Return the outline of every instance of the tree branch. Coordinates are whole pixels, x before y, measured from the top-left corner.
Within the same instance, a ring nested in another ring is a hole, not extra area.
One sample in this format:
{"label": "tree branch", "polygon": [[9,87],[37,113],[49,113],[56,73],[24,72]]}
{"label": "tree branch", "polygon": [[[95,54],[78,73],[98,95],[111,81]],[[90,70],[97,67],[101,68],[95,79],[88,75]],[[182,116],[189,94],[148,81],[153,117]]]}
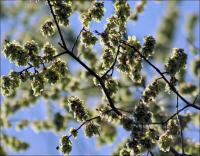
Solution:
{"label": "tree branch", "polygon": [[121,115],[121,112],[115,107],[113,102],[104,84],[104,82],[101,78],[101,77],[96,74],[98,73],[96,73],[83,62],[75,55],[74,55],[72,51],[68,50],[67,46],[66,45],[60,28],[58,23],[56,19],[56,17],[52,8],[52,5],[50,4],[50,0],[48,0],[48,3],[53,17],[55,22],[61,39],[63,46],[60,46],[66,51],[62,53],[57,55],[56,57],[61,56],[59,55],[67,54],[69,55],[85,68],[86,70],[98,80],[107,98],[111,108],[119,115]]}
{"label": "tree branch", "polygon": [[67,47],[63,36],[60,28],[57,20],[56,19],[56,15],[54,13],[52,6],[50,2],[50,0],[47,0],[48,4],[50,8],[51,13],[53,17],[57,28],[62,42],[62,46],[63,45],[66,50],[67,48]]}
{"label": "tree branch", "polygon": [[84,30],[84,26],[79,33],[77,37],[71,50],[72,54],[74,51],[74,49],[77,43],[82,31]]}
{"label": "tree branch", "polygon": [[[188,105],[185,106],[177,111],[175,112],[177,113],[175,113],[169,117],[166,121],[162,122],[162,124],[165,124],[171,119],[177,115],[188,107],[190,106]],[[194,105],[198,97],[199,96],[197,96],[194,101],[193,104]]]}
{"label": "tree branch", "polygon": [[[95,116],[95,117],[88,119],[81,124],[77,129],[76,127],[76,131],[79,131],[77,130],[81,129],[81,127],[85,125],[87,123],[93,120],[100,118],[100,116]],[[68,138],[72,137],[72,135],[71,133],[68,137]]]}
{"label": "tree branch", "polygon": [[200,107],[197,106],[192,104],[188,101],[181,95],[180,94],[172,84],[171,86],[171,84],[160,70],[161,69],[159,69],[153,64],[143,55],[142,54],[135,46],[131,45],[130,45],[124,41],[122,39],[121,43],[130,47],[139,54],[139,56],[143,59],[153,68],[158,72],[156,73],[159,73],[163,79],[169,86],[172,91],[183,101],[187,104],[187,107],[192,107],[196,109],[200,110]]}
{"label": "tree branch", "polygon": [[[181,122],[179,116],[179,114],[177,114],[177,119],[180,129],[181,142],[182,154],[186,153],[184,152],[184,148],[183,135],[183,131],[181,126]],[[179,102],[178,104],[178,95],[177,97],[177,100],[176,109],[178,113]]]}

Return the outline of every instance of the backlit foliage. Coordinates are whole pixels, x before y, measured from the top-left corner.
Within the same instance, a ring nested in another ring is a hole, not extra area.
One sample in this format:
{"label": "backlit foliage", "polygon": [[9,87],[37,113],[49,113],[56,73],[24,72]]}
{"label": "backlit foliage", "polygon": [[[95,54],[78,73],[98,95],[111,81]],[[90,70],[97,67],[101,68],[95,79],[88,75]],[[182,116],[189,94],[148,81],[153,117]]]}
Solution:
{"label": "backlit foliage", "polygon": [[[129,133],[128,139],[122,140],[113,152],[113,155],[127,156],[148,154],[155,155],[192,155],[197,156],[200,147],[199,143],[190,140],[182,134],[189,129],[199,115],[197,111],[200,110],[198,94],[199,90],[197,80],[200,76],[200,60],[197,54],[199,49],[194,46],[195,42],[193,31],[198,20],[197,15],[190,15],[187,24],[187,41],[193,55],[192,63],[188,63],[188,52],[181,48],[171,48],[174,36],[176,23],[179,13],[177,6],[182,2],[169,1],[166,14],[163,18],[156,37],[147,34],[142,40],[133,35],[129,35],[127,31],[127,21],[133,21],[137,24],[141,13],[145,11],[148,0],[140,0],[133,9],[131,5],[135,1],[119,0],[112,1],[114,12],[107,18],[102,33],[97,30],[92,30],[90,26],[93,22],[103,22],[106,10],[105,5],[108,1],[54,0],[35,0],[30,3],[34,5],[26,10],[29,16],[44,9],[50,14],[30,28],[31,34],[27,31],[15,40],[6,39],[3,45],[2,54],[13,64],[20,68],[12,70],[6,75],[1,75],[1,92],[4,98],[1,108],[0,126],[4,129],[14,126],[10,119],[15,113],[25,107],[29,107],[42,99],[48,102],[54,102],[59,109],[50,111],[50,117],[43,120],[22,119],[15,124],[18,131],[30,126],[35,132],[46,131],[52,131],[60,136],[57,148],[62,154],[67,155],[73,150],[73,144],[72,137],[79,138],[79,130],[83,128],[86,137],[96,137],[97,145],[102,145],[115,142],[119,126]],[[1,139],[4,144],[0,144],[0,155],[6,155],[4,146],[11,147],[14,151],[25,150],[30,146],[28,144],[3,132]],[[78,13],[83,27],[76,37],[69,29],[70,18],[75,12]],[[87,102],[91,97],[96,96],[100,97],[97,102],[96,108],[90,107]],[[72,60],[84,68],[73,70],[70,64]],[[19,2],[12,8],[19,12],[25,2]],[[151,67],[158,74],[153,76],[147,72],[147,66]],[[186,75],[192,75],[196,80],[192,82],[186,81]],[[72,128],[67,124],[72,121],[80,125]],[[101,45],[100,52],[95,51],[95,45]],[[194,110],[182,113],[186,108]],[[34,7],[35,3],[39,3],[39,7]],[[17,15],[10,10],[13,17]],[[23,22],[27,22],[30,20],[25,18]],[[161,61],[161,66],[155,65]],[[1,14],[2,18],[7,15]]]}

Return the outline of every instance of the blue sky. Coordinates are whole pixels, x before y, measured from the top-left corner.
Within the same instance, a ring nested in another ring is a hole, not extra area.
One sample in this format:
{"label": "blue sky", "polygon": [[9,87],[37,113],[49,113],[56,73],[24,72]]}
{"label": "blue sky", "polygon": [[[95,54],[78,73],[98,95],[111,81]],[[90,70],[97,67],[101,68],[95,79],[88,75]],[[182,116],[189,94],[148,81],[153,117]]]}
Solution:
{"label": "blue sky", "polygon": [[[60,153],[54,148],[57,146],[58,142],[60,136],[57,136],[51,132],[43,132],[37,133],[33,132],[31,128],[27,128],[19,132],[13,129],[7,130],[5,131],[9,134],[14,135],[19,138],[30,143],[30,147],[27,151],[23,151],[18,153],[20,155],[35,154],[33,155],[49,154],[54,155]],[[145,8],[145,12],[139,15],[139,19],[136,23],[134,22],[128,22],[127,26],[129,34],[137,36],[142,43],[143,36],[147,35],[151,35],[156,36],[156,31],[159,25],[159,23],[163,15],[164,15],[167,2],[165,1],[161,3],[156,3],[153,1],[149,1]],[[82,129],[80,132],[77,140],[73,140],[73,149],[71,154],[82,154],[80,155],[89,154],[100,154],[98,155],[108,154],[112,151],[119,141],[125,139],[128,133],[124,131],[120,126],[119,128],[118,135],[113,145],[107,145],[100,148],[96,148],[95,138],[90,139],[86,139],[83,134]],[[181,10],[180,15],[176,37],[172,47],[177,47],[184,48],[186,52],[188,52],[189,57],[189,61],[191,61],[192,56],[188,48],[186,41],[185,24],[187,15],[192,12],[199,13],[199,2],[193,0],[189,1],[184,0],[179,6],[180,10]],[[45,117],[46,109],[43,103],[45,101],[41,100],[38,103],[30,108],[21,110],[15,114],[15,118],[25,118],[30,117],[36,119],[41,119]],[[91,27],[92,31],[93,30],[103,31],[103,26],[106,22],[106,18],[110,16],[111,13],[113,13],[113,7],[111,1],[105,1],[106,13],[102,23],[92,22]],[[2,47],[2,42],[10,26],[14,22],[8,19],[1,20],[1,49]],[[81,25],[77,12],[70,17],[71,25],[70,25],[74,30],[77,35],[81,29]],[[13,68],[12,64],[10,64],[8,60],[1,56],[1,75],[8,74],[9,70]],[[197,41],[196,46],[199,42],[199,24],[195,29]],[[193,139],[198,138],[198,133],[193,132],[189,134]],[[195,79],[192,77],[187,77],[188,81],[192,81]],[[78,64],[73,64],[73,68],[80,67]],[[151,74],[155,73],[149,68]],[[129,2],[135,5],[135,2],[131,1]],[[11,150],[9,154],[15,154]],[[71,126],[78,124],[71,123]],[[97,51],[99,47],[97,44]]]}

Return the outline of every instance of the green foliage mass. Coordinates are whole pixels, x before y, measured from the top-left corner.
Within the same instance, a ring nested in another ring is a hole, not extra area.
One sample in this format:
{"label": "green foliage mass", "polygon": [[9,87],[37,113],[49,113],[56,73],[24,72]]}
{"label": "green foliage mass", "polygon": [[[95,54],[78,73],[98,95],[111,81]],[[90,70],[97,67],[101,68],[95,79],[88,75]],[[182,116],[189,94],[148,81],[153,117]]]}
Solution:
{"label": "green foliage mass", "polygon": [[[3,46],[2,53],[12,64],[20,67],[15,70],[11,70],[8,75],[2,75],[0,80],[1,93],[4,97],[1,107],[0,127],[4,130],[15,126],[18,131],[30,127],[37,132],[44,131],[51,131],[61,136],[57,149],[65,155],[69,155],[73,148],[72,137],[79,138],[79,130],[83,127],[86,137],[95,137],[98,145],[111,144],[115,141],[119,126],[130,134],[128,138],[120,142],[114,151],[113,155],[127,156],[132,155],[141,155],[147,153],[154,155],[198,155],[199,143],[195,142],[184,136],[182,132],[189,132],[190,127],[195,125],[200,111],[198,94],[199,90],[197,81],[200,76],[200,60],[197,54],[198,48],[194,46],[195,40],[193,30],[198,22],[197,15],[190,14],[187,25],[187,41],[192,53],[192,63],[188,63],[188,53],[182,48],[171,48],[176,30],[176,23],[179,13],[178,2],[169,0],[166,13],[161,22],[156,38],[151,35],[144,36],[142,43],[136,36],[127,34],[127,21],[133,21],[137,23],[141,13],[145,11],[145,7],[150,1],[142,0],[132,10],[131,1],[123,0],[112,1],[114,10],[107,18],[102,32],[90,28],[91,22],[102,22],[106,11],[105,6],[106,1],[58,0],[39,0],[29,2],[19,1],[9,7],[1,1],[1,19],[10,16],[21,21],[26,32],[22,32],[14,41],[12,35],[15,34],[15,25],[7,35]],[[49,109],[47,118],[40,120],[23,119],[14,124],[11,119],[17,111],[35,104],[42,99],[46,101]],[[16,151],[28,149],[28,144],[2,131],[0,150],[0,155],[6,155],[7,146]],[[76,12],[79,16],[83,27],[76,37],[70,26],[70,17]],[[98,96],[97,104],[94,108],[88,103],[89,99]],[[147,70],[146,66],[150,66],[159,76],[152,77]],[[73,60],[84,68],[73,69],[69,68]],[[70,128],[66,135],[66,131],[69,127],[68,122],[76,122],[80,126]],[[31,24],[30,18],[42,14],[35,24]],[[196,80],[192,82],[186,81],[186,75],[191,76]],[[54,110],[49,104],[53,103],[60,109]],[[19,19],[21,9],[27,14]],[[101,47],[98,53],[95,47],[99,42]],[[195,110],[181,114],[186,108]],[[24,3],[29,3],[28,7],[24,8]],[[163,63],[159,66],[155,66],[159,62]],[[168,55],[169,50],[173,52]]]}

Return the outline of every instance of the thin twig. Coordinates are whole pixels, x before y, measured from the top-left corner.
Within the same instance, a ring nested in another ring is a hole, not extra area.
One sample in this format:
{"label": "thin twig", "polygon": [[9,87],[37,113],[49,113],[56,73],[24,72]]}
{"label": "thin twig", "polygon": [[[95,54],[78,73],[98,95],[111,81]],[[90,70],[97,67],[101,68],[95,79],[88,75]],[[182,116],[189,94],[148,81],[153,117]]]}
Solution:
{"label": "thin twig", "polygon": [[154,153],[151,151],[148,152],[152,155],[150,156],[154,156]]}
{"label": "thin twig", "polygon": [[188,105],[185,106],[177,111],[175,112],[177,113],[175,113],[169,117],[166,121],[163,122],[163,124],[167,124],[166,123],[177,115],[181,113],[179,112],[181,112],[190,106]]}
{"label": "thin twig", "polygon": [[[186,153],[184,151],[184,147],[183,136],[183,132],[180,119],[179,116],[179,115],[177,112],[177,119],[180,129],[181,142],[182,154]],[[178,109],[179,105],[178,100],[178,95],[177,98],[176,111],[178,112],[178,111],[179,107]]]}
{"label": "thin twig", "polygon": [[74,49],[77,43],[82,31],[84,30],[84,27],[83,27],[76,38],[76,39],[73,46],[71,50],[72,54],[74,51]]}
{"label": "thin twig", "polygon": [[[79,131],[77,130],[81,129],[81,127],[85,125],[87,123],[93,120],[100,118],[100,116],[96,116],[94,117],[89,119],[83,122],[79,127],[74,130]],[[71,133],[68,137],[68,138],[72,137],[72,135]]]}
{"label": "thin twig", "polygon": [[28,67],[24,69],[17,73],[21,74],[26,71],[27,71],[32,68],[34,67],[29,65]]}
{"label": "thin twig", "polygon": [[120,50],[120,44],[118,47],[116,56],[113,63],[109,69],[105,72],[101,78],[103,78],[112,70],[114,70],[114,67],[117,61],[117,58],[119,54]]}
{"label": "thin twig", "polygon": [[[75,129],[77,132],[80,128],[81,130],[81,127],[85,125],[87,123],[93,120],[95,120],[101,117],[99,116],[95,116],[95,117],[85,120],[80,126]],[[109,110],[107,110],[101,114],[103,114],[108,113],[114,110],[111,109]],[[68,138],[72,137],[72,135],[69,135]]]}

